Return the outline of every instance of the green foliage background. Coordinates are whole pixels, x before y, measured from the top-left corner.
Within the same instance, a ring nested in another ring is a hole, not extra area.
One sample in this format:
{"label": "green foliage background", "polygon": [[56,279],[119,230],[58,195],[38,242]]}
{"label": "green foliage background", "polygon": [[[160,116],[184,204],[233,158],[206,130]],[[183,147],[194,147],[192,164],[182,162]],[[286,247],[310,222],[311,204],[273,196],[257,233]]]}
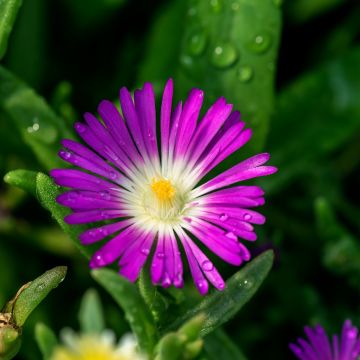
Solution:
{"label": "green foliage background", "polygon": [[[283,5],[281,0],[170,0],[166,1],[86,0],[24,0],[15,22],[16,11],[20,1],[0,1],[0,69],[0,175],[19,168],[47,173],[52,167],[65,166],[56,155],[61,137],[73,137],[72,124],[85,111],[96,112],[97,103],[103,98],[116,99],[119,88],[124,85],[134,89],[145,81],[153,81],[158,96],[168,76],[174,78],[177,99],[184,98],[192,86],[206,89],[207,105],[222,94],[241,111],[243,119],[254,129],[254,138],[247,147],[221,165],[226,167],[263,148],[272,154],[271,163],[279,168],[279,173],[258,182],[267,190],[266,225],[258,229],[259,240],[250,247],[254,256],[269,248],[275,251],[275,264],[261,288],[247,305],[220,330],[209,334],[205,346],[207,359],[243,359],[239,349],[250,359],[290,359],[288,343],[301,334],[303,325],[320,322],[331,332],[338,331],[343,320],[348,317],[360,326],[359,290],[360,282],[360,210],[359,206],[360,150],[360,3],[352,0],[287,0]],[[55,220],[60,221],[65,210],[59,210],[53,202],[54,191],[45,176],[34,173],[15,173],[10,182],[23,188],[29,192],[2,183],[0,193],[0,306],[13,296],[21,285],[55,265],[67,265],[69,269],[66,281],[31,315],[24,329],[23,345],[17,358],[28,360],[41,358],[34,340],[34,325],[41,320],[57,332],[64,326],[77,327],[77,313],[82,295],[88,287],[96,286],[89,273],[86,259],[72,243],[67,227],[60,228],[41,204],[51,211]],[[166,308],[174,326],[188,315],[179,315],[188,295],[191,305],[200,301],[188,278],[188,287],[182,292],[163,293],[168,305],[157,304],[158,317]],[[104,303],[106,324],[120,335],[129,329],[123,313],[103,288],[97,287]],[[218,300],[216,296],[198,306],[210,313],[225,302],[237,304],[243,301],[232,293]],[[237,270],[220,262],[217,266],[227,279]],[[117,301],[125,311],[129,305]],[[101,285],[100,273],[93,275]],[[224,348],[228,349],[227,355],[220,355]],[[70,234],[75,239],[79,229]]]}

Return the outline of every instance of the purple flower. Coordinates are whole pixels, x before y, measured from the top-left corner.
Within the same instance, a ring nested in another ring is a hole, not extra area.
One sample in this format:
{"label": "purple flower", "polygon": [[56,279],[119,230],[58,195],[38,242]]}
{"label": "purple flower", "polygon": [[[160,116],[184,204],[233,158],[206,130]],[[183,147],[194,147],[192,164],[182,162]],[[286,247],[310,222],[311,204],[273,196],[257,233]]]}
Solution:
{"label": "purple flower", "polygon": [[250,209],[264,204],[264,192],[259,186],[240,186],[236,184],[242,181],[275,173],[277,168],[263,165],[269,160],[269,153],[258,154],[244,161],[199,186],[201,179],[227,157],[245,144],[251,138],[251,132],[240,119],[240,114],[221,97],[212,105],[199,122],[198,120],[204,96],[203,90],[193,89],[184,104],[180,103],[172,110],[173,82],[169,80],[164,89],[160,113],[160,124],[156,119],[155,98],[152,85],[147,82],[141,90],[135,90],[134,101],[126,88],[120,89],[120,100],[122,115],[110,101],[104,100],[97,106],[102,122],[89,112],[84,115],[86,123],[76,123],[74,128],[88,147],[74,141],[65,139],[62,143],[64,149],[59,152],[60,158],[82,169],[55,169],[50,172],[57,184],[72,189],[56,198],[59,203],[70,208],[73,212],[64,219],[68,224],[106,222],[80,234],[80,240],[85,246],[108,238],[107,242],[94,254],[90,262],[90,268],[103,267],[118,260],[120,274],[132,281],[136,280],[141,269],[152,251],[151,278],[155,285],[183,287],[183,267],[179,243],[185,252],[194,281],[201,295],[208,293],[208,281],[219,290],[224,290],[225,283],[213,264],[193,240],[193,236],[223,260],[237,266],[250,259],[250,252],[237,238],[255,242],[256,235],[252,224],[264,224],[264,216]]}
{"label": "purple flower", "polygon": [[307,340],[300,338],[297,339],[297,344],[289,344],[290,348],[297,357],[301,360],[355,360],[359,358],[360,354],[360,339],[357,328],[353,326],[350,320],[346,320],[343,326],[340,341],[338,336],[334,334],[331,344],[323,327],[318,325],[313,328],[306,326],[304,330],[307,336]]}

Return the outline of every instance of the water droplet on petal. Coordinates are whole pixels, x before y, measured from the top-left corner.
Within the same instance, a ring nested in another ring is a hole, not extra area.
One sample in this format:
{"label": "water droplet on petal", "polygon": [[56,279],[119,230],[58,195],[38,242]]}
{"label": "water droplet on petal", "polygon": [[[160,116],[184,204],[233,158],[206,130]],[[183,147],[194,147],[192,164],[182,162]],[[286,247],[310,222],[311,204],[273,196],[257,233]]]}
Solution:
{"label": "water droplet on petal", "polygon": [[267,51],[270,47],[272,41],[271,40],[271,36],[265,33],[263,34],[256,35],[253,41],[250,45],[249,47],[250,49],[251,50],[256,53],[263,53]]}
{"label": "water droplet on petal", "polygon": [[240,66],[238,70],[238,78],[240,81],[245,83],[250,81],[253,77],[254,73],[253,69],[249,66]]}
{"label": "water droplet on petal", "polygon": [[192,34],[189,38],[187,48],[188,46],[188,51],[191,55],[196,56],[197,56],[201,55],[204,51],[206,47],[207,41],[207,34],[202,30]]}
{"label": "water droplet on petal", "polygon": [[84,125],[80,123],[76,123],[75,126],[76,131],[79,133],[83,133],[87,130],[86,129],[85,125]]}
{"label": "water droplet on petal", "polygon": [[217,44],[214,48],[211,57],[210,62],[211,60],[212,65],[218,68],[226,68],[232,65],[237,61],[238,57],[238,53],[235,47],[235,46],[230,43],[224,43],[220,44]]}
{"label": "water droplet on petal", "polygon": [[229,216],[225,213],[222,213],[224,214],[221,214],[219,218],[221,220],[219,221],[224,221],[228,220]]}
{"label": "water droplet on petal", "polygon": [[220,282],[217,284],[217,288],[221,291],[224,290],[225,286],[225,283],[224,282]]}
{"label": "water droplet on petal", "polygon": [[104,199],[106,200],[110,200],[111,196],[109,192],[105,190],[104,190],[100,192],[100,196]]}
{"label": "water droplet on petal", "polygon": [[247,213],[243,215],[243,219],[246,221],[250,221],[252,218],[253,217],[249,214]]}
{"label": "water droplet on petal", "polygon": [[214,266],[212,262],[208,260],[205,261],[201,264],[203,265],[201,265],[204,271],[212,271],[214,268]]}
{"label": "water droplet on petal", "polygon": [[111,170],[111,171],[108,172],[109,177],[113,180],[116,180],[118,176],[116,172]]}
{"label": "water droplet on petal", "polygon": [[95,238],[96,236],[96,230],[90,230],[88,233],[88,234],[91,238]]}
{"label": "water droplet on petal", "polygon": [[218,13],[220,13],[222,11],[223,7],[223,1],[221,0],[210,0],[210,5],[213,11],[213,12]]}
{"label": "water droplet on petal", "polygon": [[166,271],[164,274],[164,277],[162,281],[162,286],[165,287],[169,287],[171,284],[171,280],[168,273]]}
{"label": "water droplet on petal", "polygon": [[146,248],[142,248],[141,251],[142,254],[145,255],[149,255],[150,251],[150,249]]}
{"label": "water droplet on petal", "polygon": [[184,217],[183,219],[190,224],[192,223],[192,219],[188,217]]}
{"label": "water droplet on petal", "polygon": [[165,256],[166,255],[162,252],[158,252],[156,256],[161,259],[163,259]]}
{"label": "water droplet on petal", "polygon": [[232,232],[228,232],[224,235],[227,237],[232,240],[236,240],[237,242],[237,236]]}

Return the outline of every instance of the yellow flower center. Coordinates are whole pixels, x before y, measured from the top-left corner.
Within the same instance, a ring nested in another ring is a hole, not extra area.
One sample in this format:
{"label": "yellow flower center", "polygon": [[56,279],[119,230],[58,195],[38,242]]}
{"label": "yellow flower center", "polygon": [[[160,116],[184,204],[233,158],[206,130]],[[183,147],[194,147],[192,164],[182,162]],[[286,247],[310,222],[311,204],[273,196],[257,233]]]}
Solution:
{"label": "yellow flower center", "polygon": [[156,180],[154,178],[151,184],[151,187],[153,191],[159,200],[164,202],[169,201],[173,199],[176,192],[174,188],[169,180],[164,179]]}

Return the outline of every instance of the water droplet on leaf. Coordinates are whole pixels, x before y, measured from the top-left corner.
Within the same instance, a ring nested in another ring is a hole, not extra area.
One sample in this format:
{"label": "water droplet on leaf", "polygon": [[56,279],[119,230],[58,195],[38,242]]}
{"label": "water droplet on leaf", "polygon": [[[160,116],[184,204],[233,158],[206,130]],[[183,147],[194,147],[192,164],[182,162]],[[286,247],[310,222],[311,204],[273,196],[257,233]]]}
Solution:
{"label": "water droplet on leaf", "polygon": [[271,36],[265,33],[263,34],[256,35],[253,41],[249,46],[250,50],[256,53],[263,53],[267,51],[270,47],[272,41],[271,40]]}
{"label": "water droplet on leaf", "polygon": [[219,44],[214,47],[211,57],[211,61],[212,65],[218,68],[226,68],[232,65],[236,62],[238,58],[238,54],[236,49],[235,46],[230,43],[222,43],[224,44]]}
{"label": "water droplet on leaf", "polygon": [[189,38],[188,43],[188,51],[191,55],[196,56],[197,56],[201,55],[204,51],[206,47],[207,41],[207,34],[202,30],[192,34]]}
{"label": "water droplet on leaf", "polygon": [[218,13],[220,13],[222,11],[223,7],[223,1],[221,0],[210,0],[210,5],[213,11],[213,12]]}
{"label": "water droplet on leaf", "polygon": [[254,73],[252,68],[249,66],[240,66],[238,70],[238,78],[240,81],[245,83],[250,81],[252,78]]}

